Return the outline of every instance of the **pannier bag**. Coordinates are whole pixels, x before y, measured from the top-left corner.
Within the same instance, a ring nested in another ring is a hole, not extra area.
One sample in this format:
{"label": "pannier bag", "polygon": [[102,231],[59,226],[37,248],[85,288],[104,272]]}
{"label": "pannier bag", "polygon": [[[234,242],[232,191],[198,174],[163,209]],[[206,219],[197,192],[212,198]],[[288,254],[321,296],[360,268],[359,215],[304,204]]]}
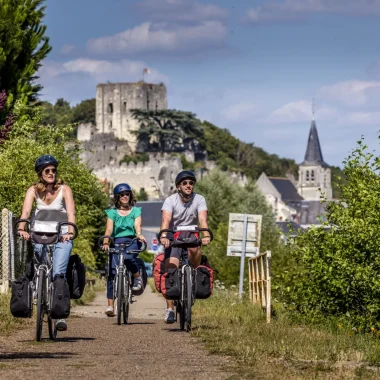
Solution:
{"label": "pannier bag", "polygon": [[66,277],[70,292],[70,299],[78,299],[82,297],[84,290],[86,282],[86,269],[80,258],[77,254],[75,254],[70,256],[67,268]]}
{"label": "pannier bag", "polygon": [[172,247],[183,248],[191,248],[200,246],[199,234],[198,232],[181,230],[174,233],[172,245]]}
{"label": "pannier bag", "polygon": [[56,276],[52,284],[53,288],[52,295],[50,316],[54,319],[63,319],[68,317],[70,313],[70,290],[66,278],[60,276]]}
{"label": "pannier bag", "polygon": [[211,296],[213,289],[213,273],[212,269],[206,266],[201,265],[196,268],[195,283],[195,298],[200,299],[205,299]]}
{"label": "pannier bag", "polygon": [[181,281],[180,270],[176,268],[169,268],[168,272],[164,273],[161,278],[161,291],[163,295],[166,299],[173,300],[180,299],[181,295]]}
{"label": "pannier bag", "polygon": [[165,272],[165,266],[164,253],[160,253],[154,258],[153,265],[153,272],[155,287],[157,291],[157,292],[161,293],[161,280],[162,276]]}
{"label": "pannier bag", "polygon": [[32,287],[30,286],[30,282],[25,276],[21,276],[18,280],[13,281],[11,285],[11,292],[10,311],[14,317],[23,318],[31,318],[32,314]]}
{"label": "pannier bag", "polygon": [[147,280],[148,276],[147,275],[144,261],[140,258],[136,258],[136,262],[141,276],[142,278],[143,284],[140,290],[136,291],[132,291],[133,294],[137,296],[142,295],[144,291],[147,284]]}

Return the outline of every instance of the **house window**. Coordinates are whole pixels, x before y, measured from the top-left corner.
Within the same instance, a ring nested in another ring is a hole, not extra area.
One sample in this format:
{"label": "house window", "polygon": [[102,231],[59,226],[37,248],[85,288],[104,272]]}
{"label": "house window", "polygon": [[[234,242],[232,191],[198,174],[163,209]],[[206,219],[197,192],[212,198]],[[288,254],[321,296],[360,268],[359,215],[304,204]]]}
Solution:
{"label": "house window", "polygon": [[310,181],[310,177],[308,169],[306,172],[306,182],[309,182]]}
{"label": "house window", "polygon": [[111,113],[112,115],[113,111],[113,103],[109,103],[108,106],[108,113]]}
{"label": "house window", "polygon": [[124,100],[123,107],[124,112],[128,111],[127,110],[127,102],[125,101]]}
{"label": "house window", "polygon": [[112,121],[109,121],[109,128],[111,131],[112,127]]}
{"label": "house window", "polygon": [[314,170],[311,170],[311,180],[313,183],[315,179]]}

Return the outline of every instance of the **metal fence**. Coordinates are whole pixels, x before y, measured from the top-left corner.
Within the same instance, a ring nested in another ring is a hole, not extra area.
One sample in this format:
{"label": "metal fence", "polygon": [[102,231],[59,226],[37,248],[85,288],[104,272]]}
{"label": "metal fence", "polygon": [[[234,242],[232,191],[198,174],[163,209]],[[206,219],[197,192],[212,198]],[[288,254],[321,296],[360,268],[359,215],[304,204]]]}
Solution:
{"label": "metal fence", "polygon": [[268,324],[271,319],[271,274],[270,265],[271,255],[271,251],[267,251],[262,253],[256,257],[250,258],[248,262],[249,268],[249,296],[251,301],[255,304],[259,304],[266,311],[267,319]]}
{"label": "metal fence", "polygon": [[9,282],[16,278],[23,272],[28,249],[27,244],[24,240],[19,239],[16,235],[14,229],[14,224],[16,219],[12,212],[6,209],[3,209],[1,214],[0,233],[0,293],[6,293],[9,288]]}

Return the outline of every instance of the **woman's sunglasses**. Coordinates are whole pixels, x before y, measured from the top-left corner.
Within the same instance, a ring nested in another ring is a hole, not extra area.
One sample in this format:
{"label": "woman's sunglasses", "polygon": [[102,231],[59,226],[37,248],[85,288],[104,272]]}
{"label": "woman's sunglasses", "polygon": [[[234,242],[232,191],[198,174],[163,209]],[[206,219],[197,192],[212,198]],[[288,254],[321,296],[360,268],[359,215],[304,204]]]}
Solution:
{"label": "woman's sunglasses", "polygon": [[51,173],[54,174],[57,172],[57,169],[55,168],[51,169],[45,169],[43,172],[43,174],[47,174],[46,175]]}
{"label": "woman's sunglasses", "polygon": [[184,187],[185,186],[188,184],[191,186],[195,186],[194,185],[195,182],[190,180],[188,181],[184,180],[186,181],[184,181],[181,183]]}
{"label": "woman's sunglasses", "polygon": [[124,197],[128,196],[126,197],[130,197],[131,193],[130,192],[126,192],[124,193],[120,193],[119,196],[120,198]]}

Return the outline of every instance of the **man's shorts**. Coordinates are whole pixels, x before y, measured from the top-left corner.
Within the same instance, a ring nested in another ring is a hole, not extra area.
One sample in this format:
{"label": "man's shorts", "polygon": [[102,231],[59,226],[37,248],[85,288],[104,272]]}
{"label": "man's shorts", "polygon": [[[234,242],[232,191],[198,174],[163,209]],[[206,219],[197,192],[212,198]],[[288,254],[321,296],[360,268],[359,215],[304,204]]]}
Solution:
{"label": "man's shorts", "polygon": [[171,257],[177,258],[179,261],[182,250],[182,248],[173,247],[169,247],[165,249],[164,258],[165,260]]}

